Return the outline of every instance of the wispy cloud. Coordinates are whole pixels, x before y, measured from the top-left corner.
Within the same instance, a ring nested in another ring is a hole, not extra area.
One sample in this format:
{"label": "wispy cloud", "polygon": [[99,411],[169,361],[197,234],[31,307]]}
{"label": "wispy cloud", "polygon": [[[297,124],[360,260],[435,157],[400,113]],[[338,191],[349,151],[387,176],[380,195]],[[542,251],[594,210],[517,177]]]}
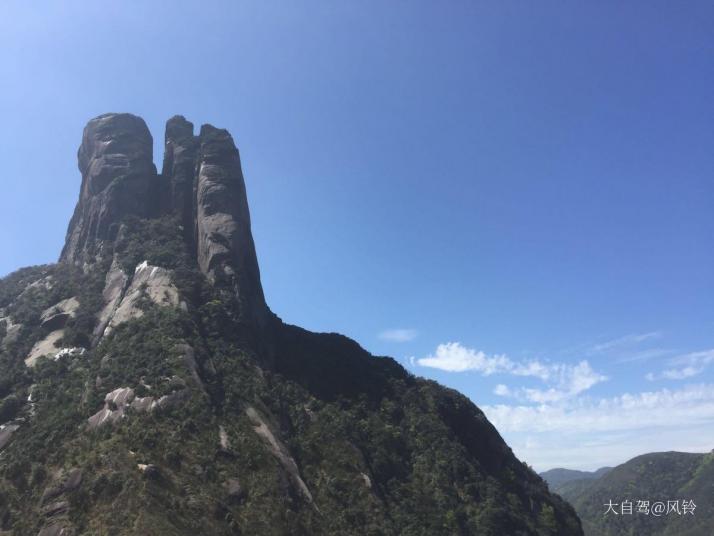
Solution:
{"label": "wispy cloud", "polygon": [[669,364],[671,368],[666,369],[659,373],[651,372],[646,375],[646,379],[653,381],[661,379],[678,380],[686,379],[701,374],[710,364],[714,363],[714,349],[709,350],[694,352],[675,357],[669,360]]}
{"label": "wispy cloud", "polygon": [[639,351],[634,351],[617,359],[616,362],[621,363],[625,363],[647,361],[660,357],[671,355],[675,352],[675,350],[664,348],[652,348]]}
{"label": "wispy cloud", "polygon": [[394,329],[389,329],[384,331],[379,334],[379,339],[390,342],[394,342],[401,343],[408,342],[414,340],[418,336],[418,332],[416,329],[406,328],[398,328]]}
{"label": "wispy cloud", "polygon": [[588,353],[591,354],[599,354],[630,348],[638,345],[644,342],[661,338],[662,334],[658,331],[651,331],[653,332],[629,334],[624,336],[591,346]]}
{"label": "wispy cloud", "polygon": [[481,351],[466,347],[456,341],[438,345],[434,354],[416,361],[421,366],[452,372],[476,371],[485,376],[496,374],[505,374],[524,377],[535,377],[552,386],[547,389],[525,388],[513,390],[502,384],[496,387],[496,394],[502,396],[512,396],[526,399],[538,403],[559,401],[576,395],[607,379],[607,377],[594,371],[588,362],[583,360],[576,364],[554,362],[544,362],[539,360],[515,361],[503,354],[490,356]]}

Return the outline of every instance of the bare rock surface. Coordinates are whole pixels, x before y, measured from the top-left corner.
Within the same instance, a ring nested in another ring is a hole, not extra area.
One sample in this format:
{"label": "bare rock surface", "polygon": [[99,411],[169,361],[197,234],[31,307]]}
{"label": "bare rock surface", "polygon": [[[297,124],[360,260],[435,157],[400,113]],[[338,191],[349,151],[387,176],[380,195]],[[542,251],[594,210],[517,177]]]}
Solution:
{"label": "bare rock surface", "polygon": [[[238,304],[239,320],[252,328],[265,329],[272,317],[265,301],[251,228],[251,222],[239,152],[231,136],[226,130],[203,124],[197,137],[193,133],[193,124],[181,116],[172,117],[166,124],[164,161],[161,175],[157,175],[153,160],[152,137],[142,119],[133,115],[110,113],[92,119],[85,128],[78,156],[82,180],[79,200],[70,224],[60,260],[87,267],[110,253],[126,217],[154,218],[167,215],[176,216],[183,231],[183,236],[199,267],[211,282],[234,295]],[[96,339],[125,319],[140,313],[130,304],[118,303],[117,296],[125,292],[128,276],[113,265],[106,279],[105,304],[95,334]]]}
{"label": "bare rock surface", "polygon": [[105,286],[103,290],[103,300],[105,305],[99,314],[97,325],[94,331],[94,337],[97,341],[104,333],[115,312],[121,301],[129,281],[129,277],[120,267],[118,262],[115,258],[105,278]]}
{"label": "bare rock surface", "polygon": [[264,298],[251,230],[251,224],[244,181],[239,154],[231,136],[226,130],[218,129],[210,125],[203,125],[200,134],[200,146],[197,165],[196,190],[196,235],[197,261],[202,271],[215,283],[230,287],[239,298],[242,320],[252,325],[262,325],[267,321],[268,311]]}
{"label": "bare rock surface", "polygon": [[26,366],[33,367],[39,358],[46,355],[55,355],[60,351],[57,345],[64,335],[64,329],[59,329],[50,333],[43,339],[37,342],[33,347],[25,360]]}
{"label": "bare rock surface", "polygon": [[[170,270],[150,265],[145,261],[137,266],[128,288],[116,306],[112,307],[116,302],[116,298],[112,298],[100,315],[106,321],[105,336],[119,325],[133,318],[137,318],[143,315],[143,311],[140,306],[141,297],[146,297],[155,303],[162,306],[178,306],[180,301],[178,290],[172,282]],[[113,308],[113,312],[109,313],[107,308]]]}
{"label": "bare rock surface", "polygon": [[123,418],[125,414],[125,408],[131,403],[134,398],[134,392],[132,388],[125,387],[116,389],[106,395],[104,408],[92,416],[88,420],[88,425],[89,429],[95,429],[103,425],[110,423],[114,423]]}
{"label": "bare rock surface", "polygon": [[15,424],[7,424],[3,425],[0,425],[0,449],[4,448],[9,442],[12,435],[18,428],[19,430],[19,425]]}
{"label": "bare rock surface", "polygon": [[153,142],[152,137],[143,119],[127,113],[108,113],[92,119],[84,129],[82,141],[78,154],[79,168],[82,175],[82,182],[79,201],[69,225],[66,241],[60,260],[77,264],[91,263],[103,252],[103,241],[114,240],[119,224],[126,216],[150,217],[155,210],[158,178],[153,161]]}
{"label": "bare rock surface", "polygon": [[71,297],[60,302],[47,309],[41,314],[41,319],[42,327],[46,329],[55,330],[64,328],[68,320],[75,316],[80,304],[76,297]]}
{"label": "bare rock surface", "polygon": [[297,465],[286,446],[275,435],[264,419],[256,409],[249,406],[246,410],[246,414],[253,425],[255,433],[263,439],[270,452],[276,457],[298,490],[309,502],[313,502],[312,494],[300,475]]}

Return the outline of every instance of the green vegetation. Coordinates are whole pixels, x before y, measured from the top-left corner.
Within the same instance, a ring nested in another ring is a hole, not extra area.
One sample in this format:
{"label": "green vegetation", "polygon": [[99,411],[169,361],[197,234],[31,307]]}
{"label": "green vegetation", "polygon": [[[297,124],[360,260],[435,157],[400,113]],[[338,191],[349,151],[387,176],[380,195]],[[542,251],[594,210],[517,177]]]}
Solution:
{"label": "green vegetation", "polygon": [[[238,308],[233,297],[211,287],[190,261],[174,219],[150,221],[128,220],[120,232],[114,255],[128,274],[143,260],[172,269],[174,281],[188,305],[187,309],[158,307],[147,299],[141,316],[119,326],[92,348],[92,337],[106,272],[113,258],[103,259],[86,272],[63,264],[23,270],[0,281],[0,305],[13,322],[22,324],[22,338],[0,348],[0,420],[25,419],[0,455],[0,530],[16,535],[35,535],[47,522],[47,503],[67,500],[69,510],[54,517],[72,526],[76,535],[303,535],[579,535],[581,527],[570,506],[549,492],[541,479],[516,459],[480,410],[460,394],[409,374],[391,358],[373,358],[353,341],[335,334],[314,334],[276,321],[266,333],[256,334],[237,322]],[[68,325],[62,345],[84,346],[88,352],[54,361],[41,358],[33,370],[22,363],[32,345],[45,334],[38,318],[44,309],[70,296],[77,296],[82,307]],[[181,392],[189,394],[179,402],[147,413],[128,408],[123,419],[91,431],[86,420],[103,408],[106,394],[120,387],[131,387],[137,396],[159,398]],[[275,445],[259,435],[246,410],[252,408],[275,439]],[[82,482],[66,487],[67,475],[79,468]],[[183,355],[187,345],[195,352],[195,371]],[[228,493],[228,482],[238,480],[241,492]],[[221,430],[228,445],[221,446]],[[157,469],[141,471],[149,463]],[[24,402],[32,392],[32,405]]]}
{"label": "green vegetation", "polygon": [[[575,480],[562,485],[557,492],[573,504],[581,518],[586,535],[597,536],[616,536],[645,534],[655,536],[711,536],[714,523],[714,454],[698,454],[674,452],[665,452],[642,455],[614,468],[602,477],[594,480]],[[603,515],[609,500],[619,505],[626,499],[636,504],[636,500],[648,500],[651,504],[658,501],[666,502],[684,499],[693,500],[696,506],[695,515],[680,515],[672,513],[660,517],[635,513],[631,515]]]}

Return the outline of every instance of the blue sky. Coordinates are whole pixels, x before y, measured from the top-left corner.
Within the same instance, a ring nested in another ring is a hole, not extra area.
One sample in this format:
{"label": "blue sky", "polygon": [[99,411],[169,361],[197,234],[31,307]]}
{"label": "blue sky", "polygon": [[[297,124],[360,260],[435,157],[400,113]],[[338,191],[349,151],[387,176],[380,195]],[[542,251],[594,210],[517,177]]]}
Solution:
{"label": "blue sky", "polygon": [[79,188],[76,153],[85,121],[105,111],[129,111],[145,118],[155,138],[155,161],[162,159],[163,124],[172,114],[230,129],[241,150],[264,286],[271,307],[283,320],[315,330],[345,332],[375,354],[394,356],[414,372],[461,390],[483,408],[521,458],[540,469],[558,466],[593,468],[653,450],[709,450],[714,447],[714,62],[714,7],[708,2],[389,2],[46,2],[41,5],[11,1],[0,4],[1,115],[0,273],[57,259]]}

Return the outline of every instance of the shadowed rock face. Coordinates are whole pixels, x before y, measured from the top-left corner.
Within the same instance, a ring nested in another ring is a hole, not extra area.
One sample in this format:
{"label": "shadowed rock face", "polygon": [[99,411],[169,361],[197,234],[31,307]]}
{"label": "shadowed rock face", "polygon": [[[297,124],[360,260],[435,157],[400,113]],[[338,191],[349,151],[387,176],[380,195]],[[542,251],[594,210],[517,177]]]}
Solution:
{"label": "shadowed rock face", "polygon": [[199,141],[193,134],[193,124],[181,116],[174,116],[166,123],[165,140],[165,149],[162,174],[167,191],[164,204],[172,212],[180,216],[180,220],[184,228],[184,235],[186,239],[192,246],[195,239],[195,220],[196,202],[194,189],[195,185],[195,176]]}
{"label": "shadowed rock face", "polygon": [[242,317],[252,323],[264,324],[267,313],[251,229],[250,218],[244,181],[238,152],[229,133],[205,124],[201,129],[199,157],[197,168],[196,195],[197,202],[196,235],[197,261],[202,271],[213,283],[232,288],[240,300]]}
{"label": "shadowed rock face", "polygon": [[158,184],[156,169],[153,163],[153,143],[151,134],[142,118],[129,114],[104,114],[90,121],[85,128],[78,154],[79,169],[82,174],[82,182],[79,201],[69,225],[65,246],[60,257],[61,261],[79,263],[90,262],[100,254],[104,240],[113,240],[122,219],[130,215],[149,218],[156,209],[155,191]]}

